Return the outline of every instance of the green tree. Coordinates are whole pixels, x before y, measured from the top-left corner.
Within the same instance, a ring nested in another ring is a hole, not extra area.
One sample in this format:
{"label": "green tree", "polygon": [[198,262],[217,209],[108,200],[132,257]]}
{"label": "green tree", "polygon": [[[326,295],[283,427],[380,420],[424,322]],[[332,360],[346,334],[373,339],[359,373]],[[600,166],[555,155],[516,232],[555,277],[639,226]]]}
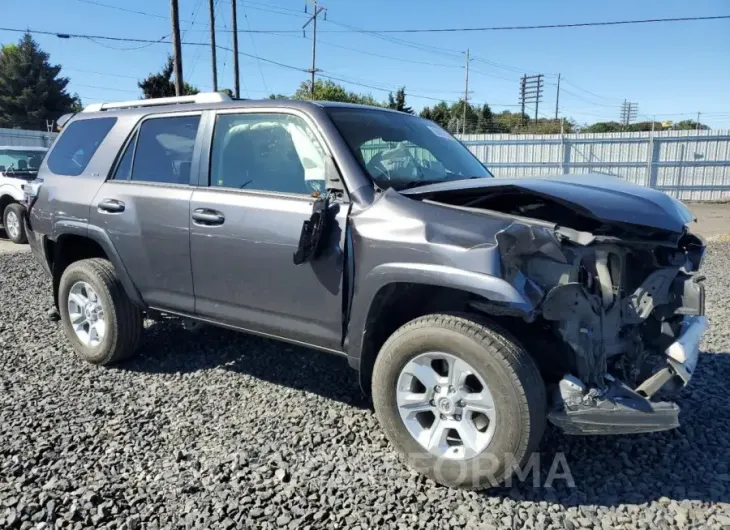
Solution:
{"label": "green tree", "polygon": [[[143,99],[147,99],[167,97],[172,97],[176,95],[174,82],[172,81],[174,66],[172,56],[168,55],[166,62],[161,71],[157,73],[152,73],[137,84],[143,93]],[[184,95],[193,95],[199,93],[199,89],[185,82],[183,88]]]}
{"label": "green tree", "polygon": [[83,109],[83,105],[80,96],[76,93],[75,92],[72,98],[72,104],[70,110],[70,112],[77,113],[82,111]]}
{"label": "green tree", "polygon": [[616,132],[620,132],[624,130],[624,126],[618,122],[614,121],[607,122],[598,122],[590,125],[590,126],[583,128],[581,132],[592,133],[601,133]]}
{"label": "green tree", "polygon": [[449,122],[451,118],[450,110],[448,105],[445,101],[440,102],[432,108],[428,107],[423,108],[420,114],[422,118],[428,119],[438,124],[443,128],[448,128]]}
{"label": "green tree", "polygon": [[59,76],[62,66],[50,64],[50,55],[42,51],[30,34],[26,33],[17,43],[0,47],[0,127],[46,130],[46,120],[55,120],[65,113],[72,112],[75,101],[66,89],[70,79]]}
{"label": "green tree", "polygon": [[525,114],[516,112],[514,113],[510,111],[503,111],[495,116],[496,128],[498,132],[509,133],[515,133],[530,123],[530,118]]}
{"label": "green tree", "polygon": [[[672,129],[679,130],[696,130],[698,127],[698,122],[690,119],[688,120],[684,120],[677,123],[673,125]],[[699,123],[699,130],[709,130],[710,128],[709,126]]]}
{"label": "green tree", "polygon": [[302,82],[297,90],[291,99],[308,100],[312,99],[320,101],[330,101],[354,103],[376,106],[382,106],[369,94],[360,94],[348,91],[342,86],[330,80],[326,80],[316,79],[314,86],[314,97],[312,97],[311,82],[309,81]]}
{"label": "green tree", "polygon": [[478,111],[476,129],[475,133],[489,133],[500,132],[495,121],[494,116],[488,104],[484,104]]}
{"label": "green tree", "polygon": [[405,91],[405,87],[401,87],[401,88],[397,90],[395,96],[391,93],[389,93],[388,98],[388,102],[387,106],[388,108],[403,112],[410,114],[414,113],[412,108],[406,105],[405,97],[406,97]]}

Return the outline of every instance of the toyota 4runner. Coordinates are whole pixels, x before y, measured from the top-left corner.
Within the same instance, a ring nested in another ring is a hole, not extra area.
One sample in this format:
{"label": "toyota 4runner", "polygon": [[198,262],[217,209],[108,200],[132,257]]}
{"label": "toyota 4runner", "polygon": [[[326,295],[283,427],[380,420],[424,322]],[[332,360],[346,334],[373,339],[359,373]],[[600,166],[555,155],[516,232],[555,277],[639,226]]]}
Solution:
{"label": "toyota 4runner", "polygon": [[690,380],[697,362],[700,338],[707,325],[702,277],[696,274],[706,248],[688,229],[692,214],[678,201],[661,192],[602,175],[565,175],[554,178],[496,179],[460,142],[431,121],[390,110],[328,102],[232,100],[220,94],[94,105],[69,118],[34,181],[26,185],[27,229],[34,254],[52,278],[53,294],[65,332],[80,357],[102,366],[131,356],[140,345],[144,317],[176,316],[185,321],[208,323],[304,345],[346,357],[372,401],[385,434],[406,461],[442,484],[482,488],[501,482],[535,450],[548,420],[568,434],[604,434],[660,431],[678,426],[678,407],[670,398]]}

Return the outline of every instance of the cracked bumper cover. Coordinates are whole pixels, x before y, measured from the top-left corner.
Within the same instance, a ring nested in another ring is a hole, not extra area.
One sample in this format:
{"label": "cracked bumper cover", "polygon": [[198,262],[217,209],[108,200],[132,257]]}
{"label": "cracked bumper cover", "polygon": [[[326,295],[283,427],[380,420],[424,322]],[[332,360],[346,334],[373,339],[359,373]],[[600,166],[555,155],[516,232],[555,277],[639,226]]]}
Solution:
{"label": "cracked bumper cover", "polygon": [[654,432],[672,429],[679,426],[679,408],[675,403],[650,401],[650,397],[672,380],[679,380],[682,386],[687,385],[695,370],[699,355],[699,346],[701,338],[708,326],[707,316],[690,316],[684,318],[681,335],[665,350],[667,357],[667,366],[657,372],[634,390],[616,380],[611,380],[611,384],[605,394],[596,399],[582,399],[578,401],[567,401],[560,394],[556,400],[558,405],[549,415],[549,420],[568,434],[594,435],[599,434],[624,434]]}

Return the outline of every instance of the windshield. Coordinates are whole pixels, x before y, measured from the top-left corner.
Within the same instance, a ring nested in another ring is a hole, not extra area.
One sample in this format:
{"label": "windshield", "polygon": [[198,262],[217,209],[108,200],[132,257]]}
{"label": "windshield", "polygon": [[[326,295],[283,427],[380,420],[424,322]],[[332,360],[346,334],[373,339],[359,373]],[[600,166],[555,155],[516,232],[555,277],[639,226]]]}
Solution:
{"label": "windshield", "polygon": [[46,152],[37,150],[7,149],[0,148],[0,171],[7,174],[18,173],[37,173]]}
{"label": "windshield", "polygon": [[372,109],[331,107],[326,110],[356,158],[379,187],[401,189],[440,182],[470,178],[492,177],[491,173],[457,140],[446,131],[431,121],[406,114]]}

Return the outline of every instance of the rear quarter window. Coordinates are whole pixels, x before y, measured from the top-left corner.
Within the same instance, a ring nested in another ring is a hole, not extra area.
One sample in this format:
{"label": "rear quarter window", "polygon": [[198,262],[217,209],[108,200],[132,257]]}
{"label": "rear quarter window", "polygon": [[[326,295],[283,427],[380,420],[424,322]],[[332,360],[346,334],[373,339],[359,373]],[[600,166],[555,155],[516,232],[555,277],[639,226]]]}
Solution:
{"label": "rear quarter window", "polygon": [[48,157],[47,166],[51,172],[58,175],[77,176],[83,172],[96,151],[115,123],[117,119],[112,117],[79,120],[70,123],[60,136]]}

